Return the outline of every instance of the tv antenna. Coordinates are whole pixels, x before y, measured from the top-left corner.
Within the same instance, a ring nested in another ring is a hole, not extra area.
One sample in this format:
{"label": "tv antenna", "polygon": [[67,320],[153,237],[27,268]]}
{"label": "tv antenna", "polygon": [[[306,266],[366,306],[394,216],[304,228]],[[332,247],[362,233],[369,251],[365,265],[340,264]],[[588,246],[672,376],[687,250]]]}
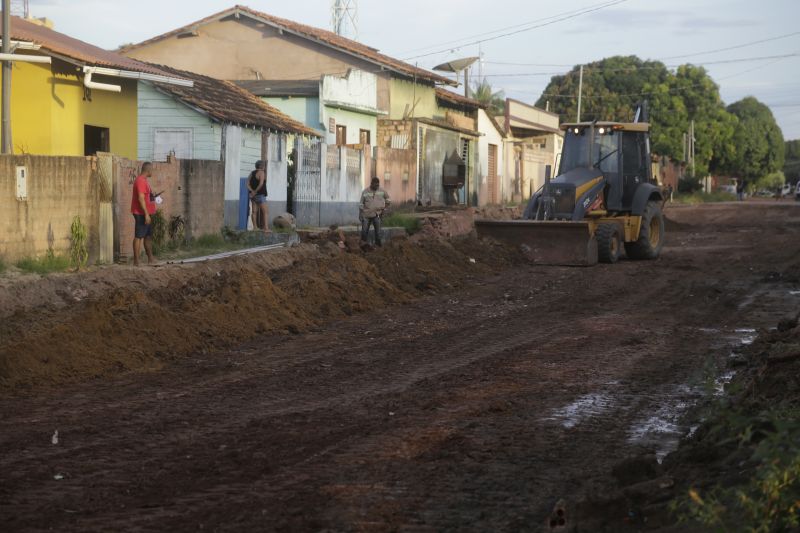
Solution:
{"label": "tv antenna", "polygon": [[355,40],[358,39],[358,0],[332,0],[331,5],[331,25],[332,31],[341,36]]}
{"label": "tv antenna", "polygon": [[30,18],[29,0],[11,0],[10,11],[11,15],[27,19]]}

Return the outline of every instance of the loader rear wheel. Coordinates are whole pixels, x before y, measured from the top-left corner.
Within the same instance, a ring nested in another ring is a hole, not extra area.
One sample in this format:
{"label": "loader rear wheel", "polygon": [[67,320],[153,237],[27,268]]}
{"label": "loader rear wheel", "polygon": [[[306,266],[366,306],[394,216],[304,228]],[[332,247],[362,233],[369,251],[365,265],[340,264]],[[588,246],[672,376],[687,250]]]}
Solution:
{"label": "loader rear wheel", "polygon": [[664,243],[664,221],[660,203],[653,201],[647,203],[642,218],[640,232],[638,240],[625,244],[626,255],[631,259],[656,259],[659,255]]}
{"label": "loader rear wheel", "polygon": [[621,236],[618,224],[608,223],[610,224],[602,224],[598,226],[595,236],[598,244],[598,261],[604,263],[616,263],[620,256],[622,247],[621,242]]}

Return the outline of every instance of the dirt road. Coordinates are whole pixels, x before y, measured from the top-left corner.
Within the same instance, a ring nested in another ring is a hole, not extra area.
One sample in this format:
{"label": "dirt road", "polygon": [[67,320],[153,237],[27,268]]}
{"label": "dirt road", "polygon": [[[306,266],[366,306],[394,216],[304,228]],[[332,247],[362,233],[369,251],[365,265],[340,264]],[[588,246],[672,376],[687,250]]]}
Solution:
{"label": "dirt road", "polygon": [[[612,486],[611,467],[627,456],[651,449],[662,457],[686,430],[679,417],[703,395],[703,380],[716,377],[715,362],[730,349],[798,308],[800,295],[800,207],[770,203],[668,209],[668,243],[660,260],[583,268],[519,266],[475,279],[462,288],[332,322],[307,334],[268,335],[224,353],[191,354],[162,370],[0,397],[0,527],[3,531],[56,529],[63,531],[158,530],[545,531],[556,500],[598,499]],[[627,526],[629,515],[610,516],[615,531]]]}

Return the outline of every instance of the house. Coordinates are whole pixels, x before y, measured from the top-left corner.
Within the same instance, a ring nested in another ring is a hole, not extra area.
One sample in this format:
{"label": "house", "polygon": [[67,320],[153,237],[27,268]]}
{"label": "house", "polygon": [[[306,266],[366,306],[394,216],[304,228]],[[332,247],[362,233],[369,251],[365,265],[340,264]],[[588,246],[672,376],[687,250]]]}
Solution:
{"label": "house", "polygon": [[503,204],[507,195],[504,187],[506,183],[503,179],[504,173],[503,163],[505,159],[506,132],[494,116],[489,113],[487,109],[481,107],[478,112],[477,130],[482,134],[478,141],[478,157],[479,165],[476,179],[478,186],[478,206]]}
{"label": "house", "polygon": [[243,195],[243,181],[255,167],[256,160],[267,161],[268,193],[268,205],[272,213],[285,212],[287,202],[287,161],[289,137],[298,135],[316,137],[320,134],[291,118],[233,83],[167,67],[158,67],[171,75],[193,81],[193,87],[176,86],[153,81],[144,81],[139,83],[138,114],[138,156],[139,160],[166,161],[170,154],[180,159],[197,159],[225,161],[224,225],[246,229],[248,204],[247,197]]}
{"label": "house", "polygon": [[11,36],[18,50],[26,54],[51,58],[51,64],[13,61],[11,102],[12,147],[15,153],[46,155],[81,156],[105,152],[112,152],[130,158],[137,157],[137,80],[156,81],[166,86],[180,86],[191,85],[190,81],[169,74],[160,69],[80,41],[41,25],[16,17],[11,17]]}
{"label": "house", "polygon": [[[369,145],[382,149],[374,151],[374,171],[383,177],[385,172],[396,174],[393,187],[398,201],[415,200],[419,192],[420,155],[415,159],[413,167],[409,167],[407,154],[395,153],[391,150],[416,150],[417,128],[409,129],[415,118],[436,121],[425,128],[434,131],[446,124],[450,135],[454,131],[440,110],[436,92],[437,85],[458,86],[455,81],[382,54],[376,49],[327,31],[277,17],[242,6],[235,6],[193,23],[120,50],[124,55],[156,64],[165,64],[177,68],[237,82],[304,124],[325,133],[325,139],[329,144],[350,145]],[[398,121],[412,120],[397,136],[393,136]],[[443,203],[443,195],[436,192],[432,201]],[[471,130],[455,132],[467,136],[475,131]],[[388,136],[391,141],[382,144],[379,139]],[[463,154],[463,147],[455,146]]]}
{"label": "house", "polygon": [[347,76],[351,70],[375,74],[375,108],[391,114],[413,107],[415,87],[423,85],[432,89],[436,84],[457,85],[455,81],[382,54],[376,49],[328,31],[277,17],[242,6],[235,6],[198,21],[142,42],[124,47],[119,51],[124,55],[156,64],[162,64],[227,80],[319,80],[326,75]]}
{"label": "house", "polygon": [[501,196],[503,202],[520,202],[526,200],[544,185],[545,175],[556,176],[563,143],[563,134],[559,128],[559,116],[555,114],[514,99],[507,98],[505,108],[505,115],[497,118],[506,134],[504,161],[504,177]]}
{"label": "house", "polygon": [[349,146],[371,146],[377,134],[377,118],[387,113],[378,107],[378,77],[375,73],[354,69],[350,69],[343,75],[336,74],[324,75],[316,80],[237,80],[237,84],[276,108],[302,122],[308,127],[317,130],[328,145]]}

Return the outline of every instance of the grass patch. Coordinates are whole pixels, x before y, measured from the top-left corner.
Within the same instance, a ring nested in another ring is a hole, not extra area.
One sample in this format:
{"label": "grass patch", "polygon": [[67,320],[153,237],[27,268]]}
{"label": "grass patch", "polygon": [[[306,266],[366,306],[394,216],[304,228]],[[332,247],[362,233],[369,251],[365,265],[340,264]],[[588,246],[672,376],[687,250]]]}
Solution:
{"label": "grass patch", "polygon": [[709,193],[699,192],[676,194],[674,196],[674,202],[689,205],[696,205],[706,203],[725,202],[736,201],[737,197],[731,193],[720,191]]}
{"label": "grass patch", "polygon": [[419,218],[412,215],[397,213],[393,213],[382,220],[382,227],[403,227],[409,235],[412,235],[420,230],[422,226],[422,222]]}
{"label": "grass patch", "polygon": [[49,254],[41,258],[25,258],[17,262],[16,266],[25,272],[43,275],[55,272],[63,272],[70,268],[70,259],[64,256]]}
{"label": "grass patch", "polygon": [[154,252],[158,259],[184,259],[193,257],[197,257],[242,249],[256,246],[256,244],[245,241],[234,241],[226,239],[222,234],[205,234],[189,241],[181,242],[175,241],[171,241],[166,244],[159,246],[154,245]]}

